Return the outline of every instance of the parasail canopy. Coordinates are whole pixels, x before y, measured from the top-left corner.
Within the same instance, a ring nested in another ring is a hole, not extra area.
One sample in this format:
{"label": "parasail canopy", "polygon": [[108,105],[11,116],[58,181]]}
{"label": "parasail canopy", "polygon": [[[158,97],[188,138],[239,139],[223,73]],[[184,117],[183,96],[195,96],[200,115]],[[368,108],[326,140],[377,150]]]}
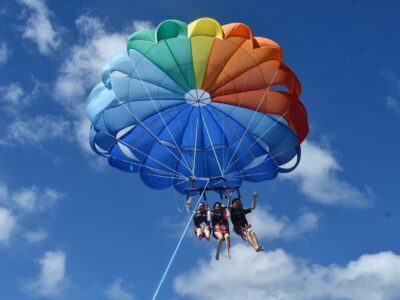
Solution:
{"label": "parasail canopy", "polygon": [[[308,133],[307,113],[300,100],[301,86],[295,74],[283,61],[282,51],[279,45],[270,39],[255,36],[246,24],[236,23],[221,26],[215,19],[201,18],[189,24],[176,20],[163,21],[155,30],[142,30],[131,34],[126,51],[112,58],[102,70],[102,80],[90,93],[87,113],[91,122],[90,145],[97,154],[107,157],[110,165],[125,171],[139,174],[144,183],[152,188],[161,189],[173,186],[181,193],[190,188],[204,186],[206,181],[209,187],[240,186],[243,181],[258,182],[275,178],[279,172],[292,171],[298,164],[300,157],[300,145]],[[298,156],[296,164],[290,170],[280,167]]]}

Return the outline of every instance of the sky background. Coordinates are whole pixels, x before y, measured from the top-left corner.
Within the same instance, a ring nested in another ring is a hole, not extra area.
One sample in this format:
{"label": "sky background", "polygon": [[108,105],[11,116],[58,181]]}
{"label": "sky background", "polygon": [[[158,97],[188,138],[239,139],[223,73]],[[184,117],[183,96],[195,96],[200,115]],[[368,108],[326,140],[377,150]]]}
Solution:
{"label": "sky background", "polygon": [[111,57],[125,49],[128,36],[134,31],[155,26],[165,19],[175,18],[189,23],[199,17],[213,17],[221,23],[241,22],[250,26],[255,35],[267,37],[279,43],[283,49],[285,62],[296,72],[303,86],[301,98],[309,113],[310,133],[304,145],[301,164],[295,172],[261,184],[245,183],[242,188],[245,206],[249,205],[253,190],[259,191],[259,206],[248,218],[266,249],[265,253],[256,253],[237,236],[232,239],[232,260],[213,261],[216,240],[197,242],[190,228],[159,294],[162,299],[400,299],[400,205],[399,201],[400,103],[399,17],[400,5],[397,1],[194,1],[85,1],[1,0],[0,5],[0,300],[38,299],[117,300],[151,299],[188,218],[186,213],[180,213],[185,200],[172,189],[157,191],[146,188],[136,175],[124,173],[108,166],[105,160],[92,153],[88,145],[89,122],[85,115],[88,93],[100,79],[100,70]]}

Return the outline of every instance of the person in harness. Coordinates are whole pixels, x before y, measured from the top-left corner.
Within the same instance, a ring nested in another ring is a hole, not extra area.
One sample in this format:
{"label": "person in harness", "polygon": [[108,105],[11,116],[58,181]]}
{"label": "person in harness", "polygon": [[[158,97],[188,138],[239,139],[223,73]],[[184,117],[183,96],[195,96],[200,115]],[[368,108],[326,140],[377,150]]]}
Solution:
{"label": "person in harness", "polygon": [[[193,215],[193,217],[195,228],[194,226],[194,231],[198,239],[201,240],[204,236],[208,242],[210,238],[210,235],[211,231],[210,226],[211,216],[210,209],[206,206],[204,202],[199,202],[197,207]],[[191,205],[193,198],[193,197],[189,197],[186,204],[188,212],[191,216],[192,212]]]}
{"label": "person in harness", "polygon": [[211,215],[213,230],[213,236],[218,239],[217,248],[215,259],[219,261],[220,250],[224,240],[226,244],[226,257],[230,259],[230,243],[229,224],[228,217],[229,213],[226,207],[219,202],[215,202],[213,206],[213,211],[212,209]]}
{"label": "person in harness", "polygon": [[256,252],[264,251],[263,247],[259,243],[256,236],[255,232],[253,230],[252,225],[248,223],[246,216],[247,214],[252,212],[256,207],[256,201],[258,193],[254,191],[253,196],[253,204],[252,208],[248,208],[244,209],[241,202],[240,198],[236,198],[231,200],[233,194],[229,193],[228,198],[228,209],[230,210],[231,220],[234,226],[234,230],[236,234],[240,235],[243,239],[248,241],[251,246],[256,250]]}

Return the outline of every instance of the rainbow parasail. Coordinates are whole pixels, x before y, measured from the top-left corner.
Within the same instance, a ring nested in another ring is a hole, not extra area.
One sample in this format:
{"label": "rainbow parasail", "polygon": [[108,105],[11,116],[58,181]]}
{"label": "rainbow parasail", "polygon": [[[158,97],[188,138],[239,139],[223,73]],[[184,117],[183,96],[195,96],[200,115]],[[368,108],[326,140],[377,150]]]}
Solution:
{"label": "rainbow parasail", "polygon": [[[144,183],[152,188],[161,189],[172,186],[183,193],[194,186],[201,187],[207,185],[211,187],[233,186],[240,187],[243,181],[258,182],[275,178],[278,174],[293,171],[300,161],[300,146],[308,134],[309,129],[306,109],[300,100],[301,84],[293,71],[284,63],[281,47],[275,42],[267,38],[254,36],[250,28],[244,24],[234,23],[221,26],[215,19],[201,18],[189,24],[176,20],[165,20],[154,30],[143,30],[133,33],[128,40],[127,50],[111,59],[102,70],[102,80],[90,93],[87,114],[92,124],[90,134],[90,145],[96,153],[107,158],[110,165],[128,172],[138,173]],[[289,168],[281,167],[297,157],[296,163]]]}

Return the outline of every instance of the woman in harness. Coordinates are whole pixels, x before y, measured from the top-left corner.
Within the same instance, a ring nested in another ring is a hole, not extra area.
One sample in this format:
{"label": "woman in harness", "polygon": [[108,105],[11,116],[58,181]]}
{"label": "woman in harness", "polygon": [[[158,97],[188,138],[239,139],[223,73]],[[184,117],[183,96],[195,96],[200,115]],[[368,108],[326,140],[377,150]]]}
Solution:
{"label": "woman in harness", "polygon": [[264,251],[263,247],[260,245],[254,232],[251,224],[249,224],[246,218],[246,214],[252,212],[256,207],[256,200],[258,193],[254,191],[253,196],[253,204],[252,208],[243,209],[241,201],[239,198],[235,198],[232,202],[231,206],[231,194],[229,194],[228,201],[228,209],[230,209],[231,219],[234,226],[234,230],[236,234],[240,235],[243,239],[248,241],[249,243],[257,252]]}
{"label": "woman in harness", "polygon": [[228,214],[229,214],[225,206],[224,206],[219,202],[214,202],[213,209],[211,213],[212,218],[213,232],[213,236],[218,239],[217,249],[215,259],[219,260],[220,249],[225,239],[226,245],[226,257],[230,259],[230,242]]}
{"label": "woman in harness", "polygon": [[[208,242],[210,238],[210,224],[211,218],[209,208],[206,208],[206,206],[204,202],[199,202],[197,207],[193,215],[194,224],[195,226],[194,231],[198,239],[201,240],[204,236]],[[191,203],[194,197],[190,197],[187,201],[187,208],[188,212],[190,215],[193,213],[191,207]]]}

